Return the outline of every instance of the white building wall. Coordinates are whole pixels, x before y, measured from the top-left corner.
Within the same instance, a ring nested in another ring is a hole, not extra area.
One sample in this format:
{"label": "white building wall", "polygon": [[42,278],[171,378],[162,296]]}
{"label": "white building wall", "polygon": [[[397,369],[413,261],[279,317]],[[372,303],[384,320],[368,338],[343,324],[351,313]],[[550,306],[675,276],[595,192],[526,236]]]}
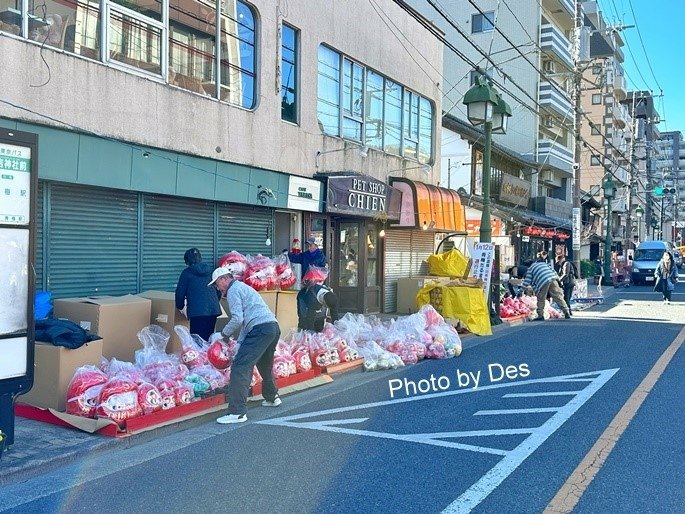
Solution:
{"label": "white building wall", "polygon": [[[167,85],[162,81],[117,70],[102,63],[85,59],[0,32],[0,69],[13,71],[3,74],[2,99],[21,108],[0,103],[0,116],[64,128],[76,128],[133,143],[296,174],[313,175],[316,152],[343,147],[343,141],[322,135],[317,123],[317,51],[320,44],[325,43],[434,101],[436,122],[433,143],[436,150],[440,140],[441,87],[442,45],[415,20],[391,0],[374,0],[380,12],[368,1],[288,0],[284,21],[301,30],[299,102],[301,124],[297,126],[280,121],[280,94],[276,69],[279,63],[278,3],[271,0],[253,0],[258,22],[257,40],[258,104],[253,112]],[[326,168],[353,169],[384,179],[389,170],[412,166],[411,162],[372,149],[364,160],[356,151],[343,151],[326,155]],[[41,53],[49,65],[49,71],[41,59]],[[439,167],[439,154],[437,149],[435,166]]]}

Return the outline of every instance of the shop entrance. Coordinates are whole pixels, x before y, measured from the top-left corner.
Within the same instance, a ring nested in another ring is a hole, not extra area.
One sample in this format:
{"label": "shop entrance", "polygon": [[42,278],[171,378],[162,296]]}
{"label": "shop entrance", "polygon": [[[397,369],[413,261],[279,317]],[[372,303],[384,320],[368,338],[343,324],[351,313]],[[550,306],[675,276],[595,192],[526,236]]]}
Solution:
{"label": "shop entrance", "polygon": [[374,222],[356,219],[333,218],[333,250],[331,262],[331,284],[338,294],[340,310],[346,312],[372,313],[380,312],[381,304],[381,276],[380,269],[378,229]]}

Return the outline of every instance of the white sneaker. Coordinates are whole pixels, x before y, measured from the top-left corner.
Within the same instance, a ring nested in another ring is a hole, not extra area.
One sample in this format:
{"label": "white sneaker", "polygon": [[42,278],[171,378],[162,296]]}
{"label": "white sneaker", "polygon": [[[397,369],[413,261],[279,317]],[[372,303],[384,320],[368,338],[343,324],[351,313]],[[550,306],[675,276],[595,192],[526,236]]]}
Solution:
{"label": "white sneaker", "polygon": [[671,303],[671,301],[670,300],[666,300],[666,303],[670,305]]}
{"label": "white sneaker", "polygon": [[262,406],[269,407],[276,407],[281,406],[282,402],[279,396],[276,396],[274,400],[273,401],[263,400],[262,405]]}
{"label": "white sneaker", "polygon": [[220,424],[228,424],[241,423],[247,421],[247,418],[245,414],[240,415],[236,414],[229,414],[224,416],[220,417],[215,421]]}

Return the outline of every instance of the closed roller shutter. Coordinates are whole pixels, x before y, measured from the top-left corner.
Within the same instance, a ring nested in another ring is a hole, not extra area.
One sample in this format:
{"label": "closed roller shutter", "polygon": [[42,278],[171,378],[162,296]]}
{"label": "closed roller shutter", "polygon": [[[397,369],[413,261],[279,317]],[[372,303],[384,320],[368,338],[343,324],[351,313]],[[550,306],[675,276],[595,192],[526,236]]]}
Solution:
{"label": "closed roller shutter", "polygon": [[43,269],[43,265],[45,261],[43,258],[43,251],[45,247],[43,239],[44,226],[43,219],[44,207],[43,203],[44,185],[42,181],[39,181],[38,186],[38,191],[35,193],[36,203],[35,236],[35,259],[34,263],[35,277],[35,288],[37,291],[46,289],[43,283],[44,276]]}
{"label": "closed roller shutter", "polygon": [[397,279],[405,277],[409,277],[411,272],[411,232],[406,230],[387,230],[385,238],[385,267],[383,308],[385,313],[392,313],[397,311]]}
{"label": "closed roller shutter", "polygon": [[219,215],[218,232],[218,248],[219,256],[234,250],[244,254],[254,255],[259,254],[270,256],[275,253],[279,253],[283,249],[265,245],[268,236],[273,242],[273,210],[262,207],[249,207],[230,204],[218,204]]}
{"label": "closed roller shutter", "polygon": [[424,231],[411,231],[411,276],[429,275],[426,260],[430,255],[434,253],[435,237],[432,232]]}
{"label": "closed roller shutter", "polygon": [[174,291],[180,274],[185,267],[183,257],[186,250],[192,247],[198,248],[203,256],[203,260],[213,263],[214,249],[214,203],[200,200],[150,195],[143,195],[142,289],[151,290]]}
{"label": "closed roller shutter", "polygon": [[137,222],[138,214],[136,193],[51,183],[49,187],[50,210],[49,217],[49,256],[47,286],[55,298],[96,295],[120,295],[137,292]]}

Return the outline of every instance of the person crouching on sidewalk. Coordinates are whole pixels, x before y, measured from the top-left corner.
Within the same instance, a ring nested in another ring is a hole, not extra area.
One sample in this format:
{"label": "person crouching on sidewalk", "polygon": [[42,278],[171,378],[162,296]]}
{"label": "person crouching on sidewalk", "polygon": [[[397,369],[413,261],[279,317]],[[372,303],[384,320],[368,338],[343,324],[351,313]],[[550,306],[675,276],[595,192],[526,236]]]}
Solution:
{"label": "person crouching on sidewalk", "polygon": [[554,301],[560,306],[566,319],[570,318],[570,312],[569,307],[564,298],[563,290],[559,284],[557,275],[553,269],[544,261],[538,260],[530,266],[523,281],[522,286],[524,289],[530,285],[533,289],[537,298],[537,318],[531,321],[540,321],[544,320],[544,311],[545,301],[549,292]]}
{"label": "person crouching on sidewalk", "polygon": [[239,333],[237,340],[240,345],[238,352],[232,361],[228,391],[228,414],[217,419],[217,423],[224,424],[247,422],[247,399],[255,364],[262,377],[263,406],[278,407],[281,403],[272,373],[274,354],[281,332],[275,317],[258,292],[241,282],[236,281],[228,268],[221,267],[214,270],[209,286],[213,285],[226,297],[231,317],[221,333],[227,338]]}

